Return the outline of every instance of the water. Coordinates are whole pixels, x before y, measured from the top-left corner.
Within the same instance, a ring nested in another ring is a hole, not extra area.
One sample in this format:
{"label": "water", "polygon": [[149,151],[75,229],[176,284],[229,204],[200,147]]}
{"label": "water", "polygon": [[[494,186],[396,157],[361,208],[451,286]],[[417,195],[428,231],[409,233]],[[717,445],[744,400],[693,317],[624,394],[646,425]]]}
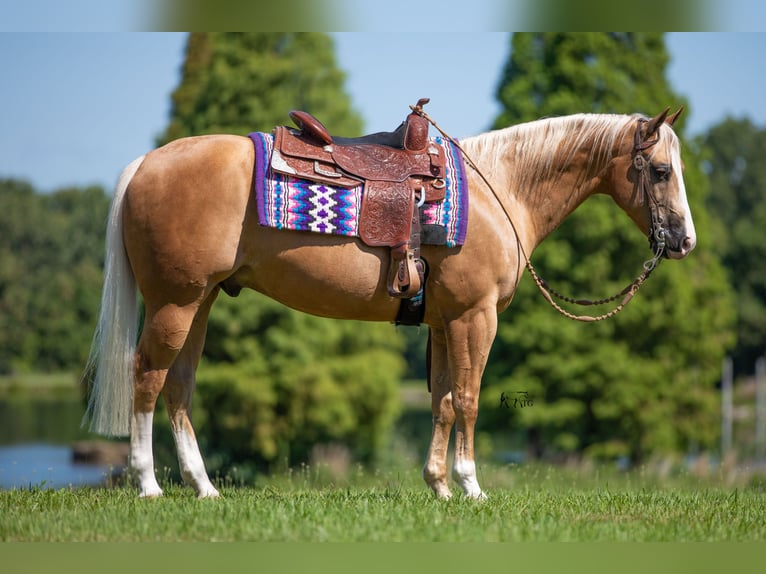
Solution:
{"label": "water", "polygon": [[104,465],[73,463],[72,458],[72,450],[70,446],[43,444],[22,444],[0,447],[0,488],[5,489],[37,487],[46,489],[85,486],[102,484],[109,475],[111,469]]}
{"label": "water", "polygon": [[24,396],[0,396],[0,489],[39,487],[44,488],[59,488],[102,484],[111,469],[104,465],[74,463],[72,459],[72,442],[90,437],[79,428],[84,408],[82,402],[75,393],[63,396],[46,397]]}

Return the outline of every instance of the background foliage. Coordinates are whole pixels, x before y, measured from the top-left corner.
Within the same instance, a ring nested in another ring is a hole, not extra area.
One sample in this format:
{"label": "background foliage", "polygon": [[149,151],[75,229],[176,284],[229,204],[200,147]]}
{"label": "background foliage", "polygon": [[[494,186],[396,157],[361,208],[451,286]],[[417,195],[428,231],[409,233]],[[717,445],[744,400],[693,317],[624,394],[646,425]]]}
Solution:
{"label": "background foliage", "polygon": [[[684,262],[664,262],[623,314],[604,324],[581,325],[562,319],[546,306],[525,278],[510,309],[503,314],[482,392],[480,444],[487,449],[522,448],[535,457],[626,456],[635,462],[656,454],[711,448],[718,436],[716,386],[722,354],[733,349],[737,371],[747,373],[766,347],[765,169],[766,131],[743,119],[727,119],[695,142],[684,137],[683,118],[676,130],[682,138],[686,182],[698,232],[698,249]],[[314,444],[344,444],[358,460],[372,461],[385,450],[399,406],[398,383],[404,377],[423,377],[423,340],[415,329],[396,334],[391,326],[329,321],[295,313],[251,292],[234,300],[221,295],[211,315],[207,349],[199,372],[195,420],[213,470],[252,460],[263,468],[309,460]],[[105,220],[110,196],[99,188],[65,189],[49,195],[37,193],[27,183],[0,179],[0,373],[79,371],[87,353],[99,303]],[[357,135],[362,124],[343,88],[343,73],[335,64],[332,42],[325,34],[190,34],[182,81],[173,95],[173,114],[159,143],[187,135],[215,132],[245,133],[287,123],[287,110],[301,107],[319,116],[336,134]],[[514,34],[512,52],[499,80],[498,97],[503,106],[495,127],[553,115],[583,112],[654,113],[686,102],[665,79],[668,57],[661,34],[593,34]],[[595,197],[568,219],[532,256],[540,272],[558,289],[588,298],[615,292],[634,277],[649,254],[645,239],[609,199]],[[525,390],[535,399],[533,408],[500,409],[499,396]]]}
{"label": "background foliage", "polygon": [[321,118],[324,125],[333,133],[354,136],[360,133],[362,122],[343,89],[345,74],[336,67],[332,39],[324,33],[192,33],[189,38],[181,83],[172,95],[173,110],[167,130],[160,143],[187,136],[214,133],[235,133],[244,135],[252,131],[269,131],[276,125],[291,123],[287,115],[290,109],[305,110]]}
{"label": "background foliage", "polygon": [[711,235],[715,240],[709,242],[709,248],[721,257],[729,275],[729,280],[736,293],[737,329],[737,344],[732,354],[737,372],[751,372],[756,359],[766,352],[766,213],[766,130],[757,128],[747,119],[728,118],[710,130],[700,142],[705,150],[704,172],[709,176],[710,192],[705,201],[709,209],[717,217]]}
{"label": "background foliage", "polygon": [[79,368],[86,359],[100,300],[106,215],[111,200],[100,188],[64,189],[49,195],[37,194],[27,183],[11,180],[0,180],[0,374],[31,370],[50,371]]}

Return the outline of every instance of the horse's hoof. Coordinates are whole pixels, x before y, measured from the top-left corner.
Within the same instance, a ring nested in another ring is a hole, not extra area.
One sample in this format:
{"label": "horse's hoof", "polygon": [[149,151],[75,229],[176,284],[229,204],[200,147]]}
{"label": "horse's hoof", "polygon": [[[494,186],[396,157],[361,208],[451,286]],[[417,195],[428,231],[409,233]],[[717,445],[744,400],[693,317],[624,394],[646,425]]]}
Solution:
{"label": "horse's hoof", "polygon": [[432,489],[437,499],[444,500],[448,500],[452,498],[452,493],[449,488],[445,485],[431,485]]}
{"label": "horse's hoof", "polygon": [[201,491],[197,495],[197,499],[213,499],[220,498],[220,494],[218,490],[212,487]]}
{"label": "horse's hoof", "polygon": [[155,498],[159,498],[163,496],[163,491],[158,488],[156,489],[141,489],[139,493],[139,498],[145,498],[150,499]]}

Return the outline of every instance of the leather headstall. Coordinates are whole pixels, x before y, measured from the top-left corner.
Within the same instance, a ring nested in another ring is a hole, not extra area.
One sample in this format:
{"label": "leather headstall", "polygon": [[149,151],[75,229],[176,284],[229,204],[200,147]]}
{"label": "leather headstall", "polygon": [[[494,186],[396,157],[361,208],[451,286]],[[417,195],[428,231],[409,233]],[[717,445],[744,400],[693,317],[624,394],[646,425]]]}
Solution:
{"label": "leather headstall", "polygon": [[655,138],[642,141],[641,130],[648,120],[641,118],[638,122],[634,136],[634,144],[632,164],[637,173],[637,179],[636,184],[643,203],[647,204],[650,210],[650,228],[648,238],[651,247],[657,257],[668,257],[665,251],[666,241],[666,232],[663,226],[664,221],[659,209],[660,205],[653,192],[651,179],[651,161],[642,153],[657,144],[659,140],[659,129]]}

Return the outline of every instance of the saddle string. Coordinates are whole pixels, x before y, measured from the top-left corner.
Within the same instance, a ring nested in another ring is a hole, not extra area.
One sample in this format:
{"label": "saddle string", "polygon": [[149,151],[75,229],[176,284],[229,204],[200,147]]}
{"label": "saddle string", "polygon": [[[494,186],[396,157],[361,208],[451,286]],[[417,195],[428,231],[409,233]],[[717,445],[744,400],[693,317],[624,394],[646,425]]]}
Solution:
{"label": "saddle string", "polygon": [[[658,204],[651,191],[646,177],[649,166],[641,152],[657,143],[658,139],[644,142],[640,142],[639,128],[636,132],[634,165],[639,175],[637,186],[649,203],[652,220],[652,234],[656,242],[655,252],[652,258],[644,262],[642,273],[628,285],[618,293],[609,297],[594,301],[586,299],[577,299],[563,295],[549,286],[547,282],[538,275],[529,257],[524,248],[514,221],[495,189],[477,165],[458,142],[448,134],[419,106],[410,105],[412,111],[422,116],[446,139],[461,151],[466,161],[479,176],[490,190],[506,216],[515,235],[518,248],[525,260],[525,266],[543,296],[550,305],[562,315],[570,319],[583,322],[595,322],[613,317],[620,312],[635,295],[660,262],[665,248],[665,241],[662,219],[657,210]],[[620,303],[612,310],[597,316],[573,314],[559,305],[553,298],[579,306],[591,306],[611,303],[621,298]]]}

